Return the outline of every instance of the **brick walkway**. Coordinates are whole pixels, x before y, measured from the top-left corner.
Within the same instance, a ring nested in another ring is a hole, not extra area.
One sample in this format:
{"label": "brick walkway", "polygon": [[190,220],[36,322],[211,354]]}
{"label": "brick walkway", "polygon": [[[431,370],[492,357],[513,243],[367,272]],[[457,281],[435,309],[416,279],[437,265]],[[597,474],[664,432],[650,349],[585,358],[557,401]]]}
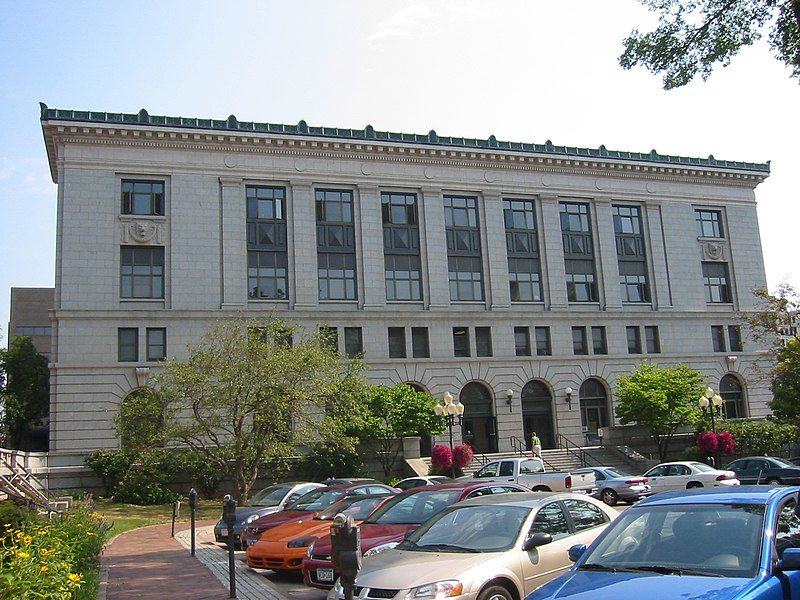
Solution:
{"label": "brick walkway", "polygon": [[[156,525],[126,532],[117,537],[106,549],[102,557],[101,578],[105,576],[107,583],[101,584],[100,597],[109,600],[161,600],[167,598],[171,600],[223,600],[229,597],[228,589],[196,558],[192,558],[184,547],[170,536],[170,525]],[[176,528],[185,530],[188,524],[182,523]],[[213,524],[213,520],[197,524],[207,525]]]}

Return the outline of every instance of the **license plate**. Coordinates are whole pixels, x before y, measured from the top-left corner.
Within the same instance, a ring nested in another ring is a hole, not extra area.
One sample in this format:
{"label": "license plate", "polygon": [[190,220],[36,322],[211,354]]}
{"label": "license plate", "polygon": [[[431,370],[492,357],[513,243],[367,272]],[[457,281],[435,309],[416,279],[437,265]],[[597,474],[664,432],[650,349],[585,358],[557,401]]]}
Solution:
{"label": "license plate", "polygon": [[333,569],[327,568],[316,568],[316,573],[318,581],[323,582],[333,582],[334,576]]}
{"label": "license plate", "polygon": [[226,529],[221,529],[220,531],[220,535],[224,537],[227,537],[228,533],[228,530]]}

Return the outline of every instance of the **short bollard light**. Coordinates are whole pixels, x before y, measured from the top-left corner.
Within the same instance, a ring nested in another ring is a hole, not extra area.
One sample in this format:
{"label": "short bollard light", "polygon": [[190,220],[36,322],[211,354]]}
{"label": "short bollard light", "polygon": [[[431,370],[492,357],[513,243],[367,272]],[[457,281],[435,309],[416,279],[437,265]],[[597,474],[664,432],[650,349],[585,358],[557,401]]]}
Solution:
{"label": "short bollard light", "polygon": [[176,500],[172,506],[172,518],[171,533],[171,537],[174,537],[175,533],[175,527],[176,519],[178,518],[181,504],[179,500]]}
{"label": "short bollard light", "polygon": [[195,557],[196,545],[196,519],[197,497],[197,492],[193,487],[189,493],[190,520],[191,538],[191,556]]}
{"label": "short bollard light", "polygon": [[223,503],[223,520],[226,524],[227,530],[227,536],[229,572],[229,579],[230,591],[229,598],[237,598],[236,592],[235,569],[235,556],[234,527],[236,523],[236,516],[235,511],[236,507],[236,503],[230,495],[225,495]]}
{"label": "short bollard light", "polygon": [[354,525],[352,515],[336,514],[330,529],[331,541],[331,559],[334,571],[339,575],[344,594],[344,600],[353,600],[355,580],[362,563],[360,532],[359,527]]}

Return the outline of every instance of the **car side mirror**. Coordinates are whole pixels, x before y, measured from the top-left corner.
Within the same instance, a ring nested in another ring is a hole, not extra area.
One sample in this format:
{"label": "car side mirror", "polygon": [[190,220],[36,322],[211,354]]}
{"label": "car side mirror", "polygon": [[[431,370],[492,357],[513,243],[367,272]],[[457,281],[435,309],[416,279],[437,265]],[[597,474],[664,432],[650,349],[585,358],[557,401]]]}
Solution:
{"label": "car side mirror", "polygon": [[572,545],[568,550],[568,554],[569,558],[572,562],[577,562],[580,558],[585,552],[587,548],[585,544]]}
{"label": "car side mirror", "polygon": [[551,534],[538,532],[531,535],[524,541],[523,546],[523,551],[529,551],[537,547],[542,546],[553,542]]}
{"label": "car side mirror", "polygon": [[778,564],[778,569],[782,571],[796,571],[800,570],[800,548],[786,548],[783,553],[781,561]]}

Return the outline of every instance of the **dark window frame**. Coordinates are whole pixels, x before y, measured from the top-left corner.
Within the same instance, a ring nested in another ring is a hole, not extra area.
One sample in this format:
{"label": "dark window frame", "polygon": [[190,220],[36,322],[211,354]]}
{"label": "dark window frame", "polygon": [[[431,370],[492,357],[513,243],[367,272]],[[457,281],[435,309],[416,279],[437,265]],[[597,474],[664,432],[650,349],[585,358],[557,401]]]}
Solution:
{"label": "dark window frame", "polygon": [[407,358],[407,344],[405,327],[387,327],[388,353],[389,358]]}
{"label": "dark window frame", "polygon": [[725,232],[722,221],[722,211],[717,209],[695,208],[695,218],[698,237],[717,239],[725,239]]}
{"label": "dark window frame", "polygon": [[710,304],[728,304],[732,303],[732,290],[730,274],[728,263],[723,262],[702,261],[702,273],[706,297],[706,302]]}
{"label": "dark window frame", "polygon": [[[580,356],[588,355],[589,351],[587,333],[585,326],[573,326],[571,328],[573,355]],[[576,339],[576,333],[578,337]]]}
{"label": "dark window frame", "polygon": [[[118,336],[118,362],[138,362],[139,358],[139,332],[138,328],[125,327],[117,328]],[[124,340],[122,335],[129,335],[133,334],[133,340]],[[131,350],[131,354],[125,354],[125,349]]]}
{"label": "dark window frame", "polygon": [[594,247],[590,205],[586,202],[570,201],[559,202],[560,222],[564,255],[567,296],[568,302],[597,302],[599,298],[596,273],[596,260]]}
{"label": "dark window frame", "polygon": [[661,345],[660,334],[658,326],[644,326],[645,349],[647,354],[661,354]]}
{"label": "dark window frame", "polygon": [[539,302],[543,299],[540,254],[535,199],[503,198],[502,202],[504,219],[509,277],[509,294],[512,302]]}
{"label": "dark window frame", "polygon": [[476,357],[489,357],[493,356],[492,336],[491,327],[486,327],[482,326],[480,327],[475,327],[475,343]]}
{"label": "dark window frame", "polygon": [[552,356],[552,340],[549,326],[534,326],[534,341],[536,352],[536,356]]}
{"label": "dark window frame", "polygon": [[642,347],[641,328],[638,326],[626,326],[626,337],[628,354],[635,355],[639,355],[643,354]]}
{"label": "dark window frame", "polygon": [[[471,349],[469,337],[469,327],[464,327],[458,326],[456,327],[452,327],[453,347],[454,357],[471,357]],[[464,342],[460,344],[456,342],[459,341]]]}
{"label": "dark window frame", "polygon": [[417,194],[407,192],[397,192],[383,191],[381,197],[386,295],[387,301],[419,301],[423,300],[422,283],[422,269],[420,251],[418,204]]}
{"label": "dark window frame", "polygon": [[644,227],[640,206],[628,205],[612,205],[612,213],[614,225],[616,249],[622,301],[628,303],[647,303],[651,301],[646,258],[646,247],[644,235]]}
{"label": "dark window frame", "polygon": [[427,327],[411,327],[412,351],[412,358],[430,358],[429,332]]}
{"label": "dark window frame", "polygon": [[456,302],[484,301],[485,297],[480,225],[477,196],[448,194],[443,196],[450,296],[451,301]]}
{"label": "dark window frame", "polygon": [[286,188],[279,186],[247,185],[245,189],[247,238],[247,282],[248,298],[252,300],[286,300],[288,296],[289,275],[288,270],[288,251],[286,209]]}
{"label": "dark window frame", "polygon": [[[120,190],[121,192],[121,214],[125,215],[140,216],[165,216],[165,207],[166,187],[165,180],[161,179],[133,179],[125,178],[121,180]],[[141,194],[149,196],[148,202],[149,206],[147,210],[143,212],[136,210],[138,199],[135,197]],[[137,186],[149,186],[151,191],[137,190]],[[160,192],[152,189],[156,186],[160,186]]]}
{"label": "dark window frame", "polygon": [[361,327],[344,327],[344,336],[345,354],[350,358],[355,358],[364,355],[363,342],[363,333]]}
{"label": "dark window frame", "polygon": [[[126,300],[154,299],[161,300],[165,299],[165,283],[166,279],[165,256],[165,246],[139,246],[121,245],[120,250],[120,298]],[[138,286],[142,285],[141,278],[145,278],[148,282],[149,293],[145,295],[137,293]],[[141,257],[149,253],[149,260],[141,262]],[[143,267],[147,267],[150,271],[146,273],[140,271]]]}
{"label": "dark window frame", "polygon": [[[148,327],[146,330],[146,355],[147,361],[157,362],[166,360],[167,354],[167,329],[162,327],[154,328]],[[161,343],[157,343],[151,340],[151,334],[155,335],[159,333],[162,335]],[[159,355],[154,351],[158,348],[161,349]]]}
{"label": "dark window frame", "polygon": [[513,328],[515,348],[515,356],[531,356],[531,349],[530,328],[528,327],[521,326]]}
{"label": "dark window frame", "polygon": [[597,355],[604,355],[608,354],[608,349],[606,331],[606,326],[593,326],[590,328],[592,341],[592,354]]}
{"label": "dark window frame", "polygon": [[317,271],[320,301],[354,301],[358,299],[358,262],[356,250],[355,211],[354,194],[352,190],[331,188],[315,188],[316,225],[317,241]]}

